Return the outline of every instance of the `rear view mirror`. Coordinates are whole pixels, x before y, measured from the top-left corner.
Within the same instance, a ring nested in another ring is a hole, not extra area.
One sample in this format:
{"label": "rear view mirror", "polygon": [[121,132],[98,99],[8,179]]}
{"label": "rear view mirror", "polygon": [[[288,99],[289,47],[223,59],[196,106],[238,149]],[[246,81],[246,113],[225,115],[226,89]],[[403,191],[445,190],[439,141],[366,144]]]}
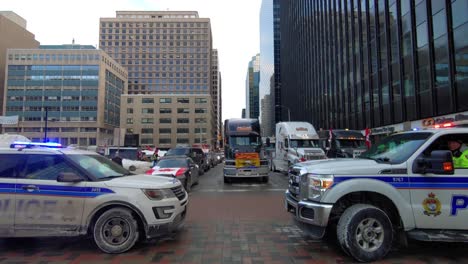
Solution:
{"label": "rear view mirror", "polygon": [[79,176],[72,172],[62,172],[58,175],[57,180],[57,182],[62,182],[75,183],[83,181],[83,178]]}
{"label": "rear view mirror", "polygon": [[413,165],[413,173],[417,173],[424,174],[428,173],[439,174],[453,174],[454,170],[452,156],[451,152],[446,150],[438,150],[431,152],[430,157],[421,157],[416,159]]}

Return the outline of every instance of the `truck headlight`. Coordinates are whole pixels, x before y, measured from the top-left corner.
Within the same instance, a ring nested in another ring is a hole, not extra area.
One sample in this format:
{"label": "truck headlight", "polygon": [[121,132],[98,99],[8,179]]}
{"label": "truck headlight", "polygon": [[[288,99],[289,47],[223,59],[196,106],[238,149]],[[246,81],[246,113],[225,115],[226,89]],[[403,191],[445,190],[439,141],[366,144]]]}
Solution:
{"label": "truck headlight", "polygon": [[307,177],[308,177],[309,199],[315,200],[319,200],[324,193],[329,189],[330,189],[334,182],[333,179],[333,175],[324,175],[312,174],[308,174]]}
{"label": "truck headlight", "polygon": [[175,196],[172,190],[168,189],[142,189],[142,190],[147,197],[151,200],[161,200],[171,198],[175,198]]}

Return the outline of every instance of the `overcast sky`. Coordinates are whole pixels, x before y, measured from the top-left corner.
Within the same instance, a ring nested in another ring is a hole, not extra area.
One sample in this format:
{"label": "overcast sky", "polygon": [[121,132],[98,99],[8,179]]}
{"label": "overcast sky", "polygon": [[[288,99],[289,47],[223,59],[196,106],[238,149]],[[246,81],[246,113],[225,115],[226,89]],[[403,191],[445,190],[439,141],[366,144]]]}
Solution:
{"label": "overcast sky", "polygon": [[6,11],[13,11],[27,20],[27,29],[34,34],[37,40],[42,44],[70,44],[74,38],[76,44],[91,45],[97,46],[99,35],[99,17],[115,17],[115,11],[131,10],[158,11],[162,10],[183,11],[198,11],[199,17],[211,19],[213,39],[213,48],[218,49],[222,79],[223,120],[228,118],[241,117],[242,108],[245,108],[245,83],[248,64],[252,57],[259,52],[259,16],[261,0],[239,0],[235,1],[229,0],[81,0],[77,1],[61,0],[2,0],[0,8]]}

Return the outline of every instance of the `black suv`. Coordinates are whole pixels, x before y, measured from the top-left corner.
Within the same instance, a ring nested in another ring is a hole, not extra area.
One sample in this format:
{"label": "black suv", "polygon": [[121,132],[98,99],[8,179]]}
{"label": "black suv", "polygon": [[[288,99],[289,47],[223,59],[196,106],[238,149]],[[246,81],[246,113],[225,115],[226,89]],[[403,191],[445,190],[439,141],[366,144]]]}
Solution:
{"label": "black suv", "polygon": [[175,148],[169,149],[165,155],[165,157],[170,156],[177,156],[184,155],[189,157],[192,158],[195,163],[199,166],[200,170],[200,174],[202,174],[209,169],[207,167],[206,156],[201,148],[189,147],[177,147]]}

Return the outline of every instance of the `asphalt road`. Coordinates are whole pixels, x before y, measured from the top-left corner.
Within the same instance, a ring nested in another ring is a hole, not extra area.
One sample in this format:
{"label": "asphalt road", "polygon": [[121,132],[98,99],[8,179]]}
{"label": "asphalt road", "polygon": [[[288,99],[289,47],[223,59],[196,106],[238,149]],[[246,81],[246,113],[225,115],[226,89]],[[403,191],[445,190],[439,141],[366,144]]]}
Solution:
{"label": "asphalt road", "polygon": [[[224,184],[222,173],[222,165],[218,165],[200,177],[199,185],[193,186],[190,196],[185,228],[172,237],[137,244],[130,252],[116,255],[103,254],[98,250],[90,238],[85,237],[73,238],[36,238],[0,239],[0,263],[173,263],[329,263],[354,263],[353,259],[345,255],[333,241],[314,240],[304,235],[292,222],[291,215],[285,211],[283,198],[287,183],[287,177],[280,173],[271,173],[269,183],[264,183],[251,179],[237,180],[230,184]],[[426,243],[411,241],[409,248],[394,248],[382,263],[468,263],[468,244]]]}

